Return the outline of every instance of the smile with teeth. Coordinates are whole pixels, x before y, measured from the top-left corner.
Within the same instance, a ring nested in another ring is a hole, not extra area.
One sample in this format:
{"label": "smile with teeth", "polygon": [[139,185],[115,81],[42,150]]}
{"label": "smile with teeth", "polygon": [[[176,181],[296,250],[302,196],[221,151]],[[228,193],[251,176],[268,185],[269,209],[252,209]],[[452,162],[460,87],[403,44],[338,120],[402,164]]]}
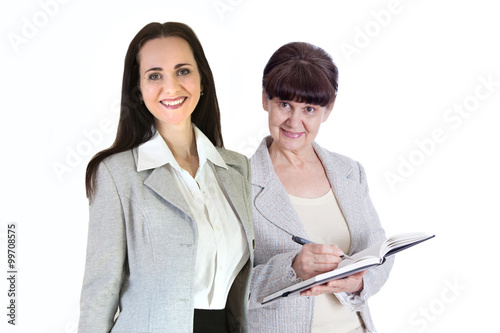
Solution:
{"label": "smile with teeth", "polygon": [[186,97],[181,98],[176,100],[163,100],[159,102],[162,104],[168,106],[176,106],[182,103],[186,100]]}

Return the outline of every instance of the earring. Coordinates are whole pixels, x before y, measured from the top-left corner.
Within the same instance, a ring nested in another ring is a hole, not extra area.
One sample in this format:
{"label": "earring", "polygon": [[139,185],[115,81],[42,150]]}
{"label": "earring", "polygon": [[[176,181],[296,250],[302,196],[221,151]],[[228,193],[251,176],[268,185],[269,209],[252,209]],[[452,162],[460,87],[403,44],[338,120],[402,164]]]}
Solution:
{"label": "earring", "polygon": [[201,91],[200,94],[202,97],[204,95],[203,91]]}

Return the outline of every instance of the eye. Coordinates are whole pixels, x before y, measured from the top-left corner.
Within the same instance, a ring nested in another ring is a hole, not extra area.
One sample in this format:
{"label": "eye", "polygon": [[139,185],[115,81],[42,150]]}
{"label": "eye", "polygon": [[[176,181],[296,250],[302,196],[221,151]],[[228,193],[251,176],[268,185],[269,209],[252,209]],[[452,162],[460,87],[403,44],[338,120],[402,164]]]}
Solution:
{"label": "eye", "polygon": [[284,101],[280,102],[279,103],[280,108],[281,108],[285,110],[291,110],[291,106],[290,103],[286,102],[282,102]]}
{"label": "eye", "polygon": [[148,75],[148,79],[154,81],[160,80],[162,77],[163,76],[159,73],[153,73]]}
{"label": "eye", "polygon": [[310,106],[306,106],[304,109],[306,113],[313,113],[315,110],[316,109]]}
{"label": "eye", "polygon": [[183,76],[189,74],[191,71],[189,69],[185,68],[181,69],[176,73],[180,76]]}

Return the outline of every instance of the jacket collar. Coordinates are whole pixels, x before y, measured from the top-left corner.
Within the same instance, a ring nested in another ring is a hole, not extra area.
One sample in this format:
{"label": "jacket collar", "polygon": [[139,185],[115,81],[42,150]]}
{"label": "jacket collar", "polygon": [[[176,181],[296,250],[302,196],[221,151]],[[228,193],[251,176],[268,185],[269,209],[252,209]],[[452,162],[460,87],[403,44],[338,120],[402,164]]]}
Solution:
{"label": "jacket collar", "polygon": [[[181,168],[177,162],[168,146],[157,131],[152,138],[138,147],[137,170],[138,172],[151,169],[154,169],[166,164],[170,164],[180,172]],[[199,159],[200,169],[206,161],[209,160],[215,165],[225,168],[227,168],[227,166],[220,154],[203,132],[200,130],[193,124],[195,138]]]}
{"label": "jacket collar", "polygon": [[[247,196],[241,195],[241,191],[247,190],[249,185],[245,185],[246,180],[239,171],[241,162],[236,159],[222,148],[213,148],[222,161],[224,165],[214,164],[216,177],[229,203],[234,209],[238,217],[244,226],[248,239],[253,239],[253,232],[252,225],[250,224],[252,213],[248,208],[246,200]],[[149,188],[157,194],[169,204],[174,206],[190,217],[192,225],[195,228],[193,216],[188,204],[175,185],[175,180],[165,164],[154,168],[141,171],[148,173],[144,181],[144,185]],[[133,155],[137,166],[139,158],[139,147],[133,148]]]}
{"label": "jacket collar", "polygon": [[[252,169],[258,172],[252,171],[252,184],[261,188],[255,195],[254,201],[255,207],[265,218],[287,233],[307,238],[307,234],[299,216],[295,211],[286,191],[275,171],[269,154],[268,149],[273,140],[271,136],[264,138],[257,150],[250,160]],[[313,142],[313,148],[321,161],[345,219],[350,230],[352,224],[359,220],[358,214],[362,211],[362,196],[358,195],[362,189],[351,164],[346,162],[340,155],[334,154],[320,147],[317,143]],[[351,236],[351,248],[358,242]]]}
{"label": "jacket collar", "polygon": [[[272,181],[279,180],[274,170],[268,149],[273,140],[271,136],[267,136],[262,141],[254,154],[250,159],[252,167],[252,171],[255,167],[262,171],[252,175],[252,184],[264,187]],[[332,154],[320,146],[315,142],[312,143],[314,149],[325,169],[327,176],[331,182],[334,177],[348,178],[352,171],[352,166],[345,162],[337,156]]]}

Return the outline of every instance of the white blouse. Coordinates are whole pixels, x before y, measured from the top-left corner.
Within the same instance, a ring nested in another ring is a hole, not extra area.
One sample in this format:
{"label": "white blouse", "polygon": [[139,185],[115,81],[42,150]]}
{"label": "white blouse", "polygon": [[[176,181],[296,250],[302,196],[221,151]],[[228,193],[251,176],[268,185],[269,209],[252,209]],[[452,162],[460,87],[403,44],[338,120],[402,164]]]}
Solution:
{"label": "white blouse", "polygon": [[148,141],[138,147],[138,162],[137,171],[147,170],[165,165],[175,180],[179,191],[179,195],[183,195],[190,209],[197,226],[197,249],[194,282],[194,307],[198,309],[221,309],[225,307],[228,293],[235,278],[249,258],[249,250],[242,224],[226,198],[223,190],[219,184],[215,168],[220,167],[227,169],[227,165],[211,142],[194,124],[194,128],[199,161],[199,167],[194,178],[185,170],[180,167],[167,145],[158,132]]}

